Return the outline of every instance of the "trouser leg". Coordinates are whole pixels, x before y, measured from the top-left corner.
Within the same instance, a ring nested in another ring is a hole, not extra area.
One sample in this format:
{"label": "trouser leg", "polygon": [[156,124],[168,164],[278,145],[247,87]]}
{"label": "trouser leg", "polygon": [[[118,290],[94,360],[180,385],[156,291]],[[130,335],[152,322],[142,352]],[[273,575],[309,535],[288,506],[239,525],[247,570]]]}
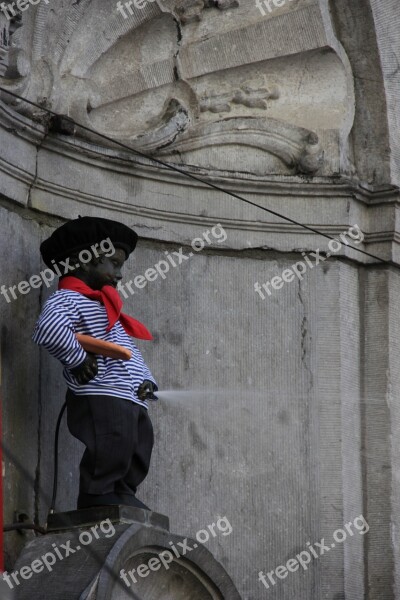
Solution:
{"label": "trouser leg", "polygon": [[130,472],[132,459],[137,442],[138,422],[141,407],[123,399],[106,396],[78,396],[69,391],[67,395],[68,419],[68,427],[72,435],[85,444],[86,448],[80,466],[80,495],[85,494],[102,495],[115,493],[115,484],[122,479]]}
{"label": "trouser leg", "polygon": [[153,427],[147,409],[140,406],[136,406],[139,410],[136,425],[136,429],[134,438],[135,442],[130,464],[125,474],[115,485],[115,491],[119,493],[128,494],[136,493],[138,487],[148,474],[154,441]]}

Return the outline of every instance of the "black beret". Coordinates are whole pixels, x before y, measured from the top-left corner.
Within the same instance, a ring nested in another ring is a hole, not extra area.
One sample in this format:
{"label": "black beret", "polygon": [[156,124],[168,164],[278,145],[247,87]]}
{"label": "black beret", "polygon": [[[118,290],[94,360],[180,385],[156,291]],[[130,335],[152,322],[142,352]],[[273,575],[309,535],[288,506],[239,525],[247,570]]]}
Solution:
{"label": "black beret", "polygon": [[127,255],[133,252],[137,244],[138,236],[134,230],[122,223],[112,220],[102,218],[85,216],[69,221],[54,231],[52,235],[41,244],[40,249],[43,260],[48,267],[53,268],[52,261],[58,262],[70,256],[75,253],[85,249],[89,249],[92,245],[99,244],[104,240],[110,239],[114,247],[124,249]]}

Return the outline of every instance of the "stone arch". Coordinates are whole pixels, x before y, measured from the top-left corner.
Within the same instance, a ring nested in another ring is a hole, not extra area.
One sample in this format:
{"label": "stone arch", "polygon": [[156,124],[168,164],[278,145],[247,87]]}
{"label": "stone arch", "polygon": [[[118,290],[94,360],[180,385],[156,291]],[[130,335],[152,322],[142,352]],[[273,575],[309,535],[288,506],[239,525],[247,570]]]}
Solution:
{"label": "stone arch", "polygon": [[384,39],[383,22],[395,23],[400,20],[400,14],[394,3],[383,8],[381,3],[368,0],[355,0],[349,3],[344,0],[329,0],[329,8],[336,33],[348,56],[351,64],[354,78],[356,111],[351,136],[353,159],[357,178],[371,186],[380,186],[399,183],[400,167],[398,163],[399,148],[394,131],[389,132],[395,119],[392,92],[387,83],[394,84],[386,75],[388,68],[388,52],[387,43]]}

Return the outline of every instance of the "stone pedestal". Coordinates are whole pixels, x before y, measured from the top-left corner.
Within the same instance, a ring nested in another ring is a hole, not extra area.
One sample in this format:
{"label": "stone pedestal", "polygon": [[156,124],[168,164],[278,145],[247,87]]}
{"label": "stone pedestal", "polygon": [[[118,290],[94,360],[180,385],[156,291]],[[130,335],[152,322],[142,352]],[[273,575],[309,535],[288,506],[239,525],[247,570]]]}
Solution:
{"label": "stone pedestal", "polygon": [[169,518],[157,513],[124,506],[112,506],[103,508],[81,510],[49,516],[48,534],[29,543],[24,549],[18,560],[14,572],[20,584],[17,584],[11,575],[16,600],[121,600],[132,598],[139,600],[241,600],[239,595],[227,573],[200,542],[169,533]]}

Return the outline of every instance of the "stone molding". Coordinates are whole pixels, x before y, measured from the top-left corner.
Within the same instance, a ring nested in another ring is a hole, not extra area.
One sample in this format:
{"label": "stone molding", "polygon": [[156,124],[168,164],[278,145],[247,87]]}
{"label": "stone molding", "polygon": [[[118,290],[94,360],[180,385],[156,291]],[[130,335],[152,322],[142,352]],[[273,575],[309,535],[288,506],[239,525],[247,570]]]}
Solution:
{"label": "stone molding", "polygon": [[[186,244],[208,227],[218,223],[230,231],[224,249],[247,250],[257,248],[281,251],[312,250],[325,247],[325,240],[294,225],[165,168],[151,164],[150,160],[133,157],[128,151],[102,147],[68,136],[46,133],[43,126],[3,105],[0,109],[0,135],[7,141],[0,162],[0,193],[14,202],[48,214],[67,219],[86,212],[125,218],[137,228],[141,237]],[[349,226],[357,223],[366,234],[365,248],[385,259],[399,261],[399,233],[396,226],[396,209],[399,199],[398,189],[391,187],[372,188],[343,178],[266,176],[262,177],[215,170],[203,170],[192,167],[183,167],[195,175],[241,195],[256,203],[334,236],[346,231]],[[368,257],[350,251],[348,256],[362,262],[371,262]]]}

